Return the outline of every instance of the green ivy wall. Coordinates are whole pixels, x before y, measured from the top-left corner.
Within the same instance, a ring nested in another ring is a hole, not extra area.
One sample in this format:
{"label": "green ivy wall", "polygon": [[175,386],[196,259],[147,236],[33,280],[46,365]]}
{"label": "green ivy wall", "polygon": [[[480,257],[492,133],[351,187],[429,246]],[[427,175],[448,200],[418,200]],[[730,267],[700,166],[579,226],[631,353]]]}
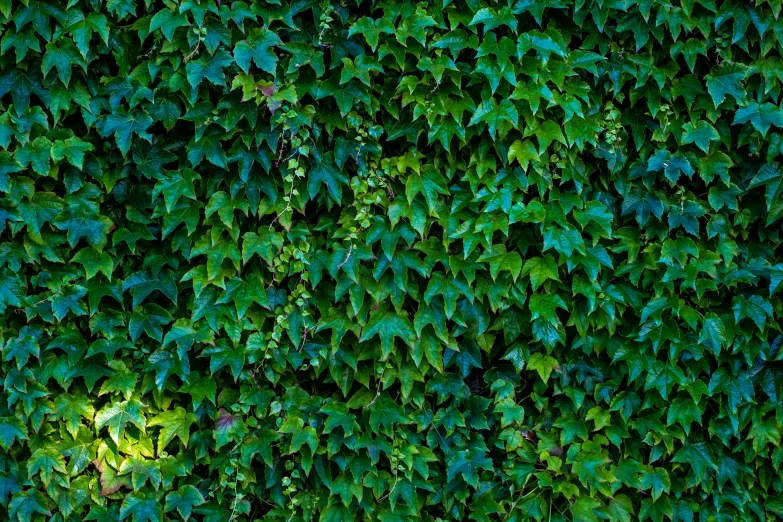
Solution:
{"label": "green ivy wall", "polygon": [[783,195],[781,84],[783,77],[781,0],[439,0],[432,2],[344,0],[0,0],[0,518],[16,522],[489,521],[773,521],[783,516],[783,363],[781,317]]}

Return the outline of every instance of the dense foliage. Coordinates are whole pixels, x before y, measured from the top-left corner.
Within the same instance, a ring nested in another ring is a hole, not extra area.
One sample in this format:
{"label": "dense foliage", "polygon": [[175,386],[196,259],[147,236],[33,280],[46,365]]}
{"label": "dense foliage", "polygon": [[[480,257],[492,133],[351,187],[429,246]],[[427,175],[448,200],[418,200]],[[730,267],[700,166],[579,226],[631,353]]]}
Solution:
{"label": "dense foliage", "polygon": [[783,193],[781,87],[783,80],[781,0],[440,0],[433,2],[300,0],[0,0],[0,378],[0,518],[16,521],[412,521],[773,520],[783,515],[783,362],[781,317]]}

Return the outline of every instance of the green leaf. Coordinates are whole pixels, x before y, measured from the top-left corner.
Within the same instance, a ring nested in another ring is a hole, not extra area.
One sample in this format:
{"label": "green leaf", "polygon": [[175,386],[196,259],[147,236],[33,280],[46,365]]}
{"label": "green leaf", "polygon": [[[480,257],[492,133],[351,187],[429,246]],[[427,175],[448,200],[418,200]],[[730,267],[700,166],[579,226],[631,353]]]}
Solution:
{"label": "green leaf", "polygon": [[196,191],[194,183],[196,179],[201,179],[200,175],[191,169],[183,169],[182,171],[176,172],[158,181],[155,186],[152,192],[152,197],[155,198],[162,193],[164,198],[167,212],[171,212],[181,197],[185,197],[193,200],[197,199]]}
{"label": "green leaf", "polygon": [[237,64],[245,73],[249,72],[251,61],[254,62],[257,67],[266,72],[274,74],[277,62],[277,58],[271,48],[283,43],[275,33],[263,27],[258,29],[252,29],[245,40],[238,42],[234,49],[234,57]]}
{"label": "green leaf", "polygon": [[416,333],[411,323],[407,318],[403,317],[392,311],[381,312],[376,310],[371,316],[367,324],[363,329],[360,341],[366,341],[375,336],[379,336],[381,340],[381,357],[384,361],[393,351],[393,341],[395,337],[402,339],[412,349],[417,337]]}
{"label": "green leaf", "polygon": [[714,313],[708,313],[705,317],[702,328],[699,335],[699,343],[703,343],[715,353],[716,357],[719,356],[722,346],[726,345],[727,341],[726,329],[720,317]]}
{"label": "green leaf", "polygon": [[151,117],[146,113],[139,111],[126,112],[122,107],[116,112],[112,113],[100,120],[97,128],[102,137],[115,136],[116,143],[123,155],[127,154],[132,144],[133,133],[151,143],[152,135],[147,133],[147,129],[154,123]]}
{"label": "green leaf", "polygon": [[179,437],[186,449],[188,444],[190,426],[196,422],[196,417],[191,413],[187,413],[181,406],[171,411],[164,412],[149,420],[147,427],[162,426],[158,439],[158,453],[159,455],[174,437]]}
{"label": "green leaf", "polygon": [[760,331],[763,331],[768,317],[773,317],[773,309],[771,304],[766,300],[760,296],[756,295],[752,295],[749,299],[742,296],[735,297],[733,301],[733,309],[736,321],[738,322],[744,318],[750,318],[756,325]]}
{"label": "green leaf", "polygon": [[168,512],[175,509],[186,522],[190,517],[194,506],[200,506],[207,501],[197,488],[191,485],[185,485],[180,487],[178,491],[171,492],[166,497],[165,511]]}
{"label": "green leaf", "polygon": [[120,511],[120,520],[124,520],[129,517],[132,517],[133,522],[163,522],[163,506],[154,496],[141,493],[131,493],[124,498]]}
{"label": "green leaf", "polygon": [[536,352],[527,360],[527,366],[528,370],[533,370],[537,371],[539,375],[544,382],[547,382],[553,370],[559,370],[560,366],[556,359],[548,355],[545,355],[540,352]]}
{"label": "green leaf", "polygon": [[[501,244],[496,244],[482,254],[477,260],[477,262],[489,262],[490,272],[493,279],[496,279],[500,271],[509,271],[515,281],[522,270],[522,259],[517,251],[507,252],[505,246]],[[534,276],[531,275],[531,281]]]}
{"label": "green leaf", "polygon": [[705,152],[709,151],[711,141],[717,141],[721,138],[714,127],[707,122],[703,121],[689,123],[683,126],[683,134],[681,143],[686,144],[693,143]]}
{"label": "green leaf", "polygon": [[162,341],[163,337],[163,331],[162,326],[174,321],[172,315],[166,310],[154,303],[150,303],[141,308],[137,309],[132,315],[128,324],[128,330],[130,334],[132,342],[136,342],[143,332],[150,337],[158,341]]}
{"label": "green leaf", "polygon": [[545,255],[543,258],[539,257],[534,257],[527,260],[522,268],[521,276],[529,276],[532,288],[534,291],[543,283],[548,280],[554,280],[559,281],[558,272],[558,265],[554,258],[550,255]]}
{"label": "green leaf", "polygon": [[70,26],[69,30],[73,36],[76,46],[84,59],[88,59],[89,45],[93,32],[97,32],[104,44],[108,45],[109,37],[109,25],[108,20],[105,15],[94,12],[86,16],[78,16],[79,21]]}
{"label": "green leaf", "polygon": [[66,429],[75,439],[81,426],[81,418],[85,418],[89,424],[92,420],[95,414],[95,410],[87,396],[82,394],[72,395],[65,393],[55,397],[55,404],[58,414],[65,422]]}
{"label": "green leaf", "polygon": [[153,33],[160,30],[168,41],[172,41],[176,29],[180,27],[187,27],[190,25],[186,16],[182,13],[166,9],[161,9],[151,17],[149,28],[149,33]]}
{"label": "green leaf", "polygon": [[556,141],[564,145],[568,145],[559,124],[552,120],[546,120],[538,126],[538,128],[534,132],[539,144],[539,154],[543,154],[552,142]]}
{"label": "green leaf", "polygon": [[95,442],[89,429],[83,426],[79,426],[78,430],[73,438],[65,437],[57,447],[60,452],[69,459],[66,468],[67,473],[71,476],[77,475],[86,469],[96,458]]}
{"label": "green leaf", "polygon": [[690,466],[695,474],[697,479],[703,479],[708,469],[717,470],[717,466],[711,451],[704,442],[692,443],[688,443],[672,457],[672,462],[686,464]]}
{"label": "green leaf", "polygon": [[[224,68],[232,64],[234,61],[228,53],[222,49],[218,49],[213,56],[203,56],[196,60],[189,61],[186,66],[186,71],[187,81],[193,89],[197,89],[205,79],[216,86],[224,86],[226,81],[224,72]],[[251,56],[246,55],[248,65]],[[237,63],[242,64],[245,60],[238,60]]]}
{"label": "green leaf", "polygon": [[576,500],[571,507],[574,522],[592,522],[598,520],[595,513],[602,505],[599,501],[591,497],[581,496],[576,499]]}
{"label": "green leaf", "polygon": [[244,265],[256,254],[267,263],[271,265],[275,257],[279,252],[283,245],[283,238],[281,234],[273,231],[266,227],[261,227],[257,233],[251,232],[246,233],[243,237],[242,248],[242,261]]}
{"label": "green leaf", "polygon": [[28,432],[24,423],[20,420],[14,417],[0,417],[0,446],[7,452],[13,444],[16,439],[22,440],[26,440],[28,436]]}
{"label": "green leaf", "polygon": [[375,19],[364,16],[351,25],[348,35],[349,38],[356,34],[362,34],[374,53],[378,45],[381,34],[394,34],[394,25],[385,18]]}
{"label": "green leaf", "polygon": [[64,458],[56,448],[50,447],[36,449],[32,454],[27,462],[28,476],[31,480],[33,476],[39,475],[44,486],[48,487],[54,477],[56,472],[62,473],[66,473]]}
{"label": "green leaf", "polygon": [[656,171],[663,170],[666,178],[669,182],[673,184],[677,183],[681,175],[683,174],[690,178],[694,175],[694,170],[688,159],[678,153],[673,155],[669,151],[663,150],[659,150],[648,160],[647,167],[648,171]]}
{"label": "green leaf", "polygon": [[81,249],[70,261],[80,263],[84,267],[85,273],[88,280],[96,276],[99,272],[103,272],[107,279],[111,282],[111,276],[114,266],[111,258],[107,253],[98,251],[93,248],[90,247]]}
{"label": "green leaf", "polygon": [[226,168],[228,163],[228,158],[222,146],[221,141],[226,137],[222,129],[212,126],[201,137],[194,136],[188,146],[187,151],[188,160],[193,168],[199,167],[205,157],[211,164],[222,168]]}
{"label": "green leaf", "polygon": [[490,471],[495,470],[492,461],[486,454],[486,448],[473,446],[465,450],[457,451],[449,460],[447,464],[447,480],[450,482],[460,474],[467,483],[475,488],[478,488],[479,474],[482,469]]}
{"label": "green leaf", "polygon": [[646,490],[651,489],[652,500],[655,501],[665,492],[669,492],[671,487],[671,480],[668,472],[662,468],[653,468],[644,471],[641,475],[641,489]]}
{"label": "green leaf", "polygon": [[746,93],[741,82],[747,77],[748,71],[747,67],[738,63],[724,63],[723,65],[713,68],[710,74],[706,76],[706,81],[707,89],[716,107],[720,106],[728,95],[732,96],[737,103],[744,104]]}
{"label": "green leaf", "polygon": [[62,321],[69,313],[74,316],[87,315],[87,310],[84,304],[80,299],[86,295],[86,288],[75,285],[65,285],[56,293],[51,297],[52,311],[55,317],[58,321]]}
{"label": "green leaf", "polygon": [[72,72],[72,66],[75,64],[82,64],[84,63],[77,49],[70,39],[59,39],[58,41],[50,43],[46,45],[46,52],[41,63],[41,69],[44,75],[47,75],[52,69],[56,69],[61,82],[67,87],[70,81]]}
{"label": "green leaf", "polygon": [[128,423],[135,425],[140,431],[145,432],[146,424],[146,420],[142,412],[143,406],[136,398],[122,402],[115,402],[105,407],[95,415],[96,430],[100,430],[108,426],[109,435],[116,444],[119,444]]}
{"label": "green leaf", "polygon": [[332,152],[328,152],[323,155],[314,151],[312,164],[308,176],[308,190],[311,200],[320,193],[321,184],[325,184],[333,200],[339,203],[342,198],[342,189],[341,184],[348,184],[348,179],[334,163]]}
{"label": "green leaf", "polygon": [[136,272],[122,282],[122,293],[131,290],[133,297],[133,307],[135,308],[151,294],[157,291],[169,298],[172,302],[176,304],[178,292],[176,283],[173,277],[170,273],[161,273],[154,277],[150,274],[146,272]]}
{"label": "green leaf", "polygon": [[783,127],[783,113],[779,107],[770,103],[760,104],[754,101],[749,101],[746,107],[743,107],[737,110],[732,125],[740,124],[750,122],[753,127],[762,134],[762,137],[766,136],[769,129],[772,125],[779,127]]}
{"label": "green leaf", "polygon": [[65,158],[70,164],[75,166],[81,170],[83,169],[84,159],[86,152],[95,150],[92,144],[81,140],[75,137],[72,137],[65,140],[58,140],[53,143],[51,147],[51,158],[56,161],[60,161]]}
{"label": "green leaf", "polygon": [[18,368],[20,369],[26,365],[31,355],[40,360],[40,349],[37,338],[30,332],[26,331],[27,329],[23,328],[19,335],[8,340],[3,349],[3,361],[9,361],[16,358]]}
{"label": "green leaf", "polygon": [[667,427],[677,422],[684,428],[686,435],[690,433],[691,423],[696,422],[701,425],[701,418],[702,414],[696,403],[690,398],[685,399],[675,398],[669,407],[667,414]]}
{"label": "green leaf", "polygon": [[20,522],[31,522],[35,513],[51,517],[52,513],[47,509],[48,503],[46,497],[36,489],[29,489],[24,491],[14,494],[9,505],[9,513],[13,520],[17,520]]}
{"label": "green leaf", "polygon": [[513,161],[515,159],[521,165],[522,169],[526,171],[529,165],[533,161],[539,161],[539,154],[532,143],[528,140],[521,141],[517,139],[509,148],[507,158],[509,162]]}
{"label": "green leaf", "polygon": [[480,105],[469,121],[468,126],[483,122],[487,124],[490,136],[493,139],[498,128],[503,122],[507,122],[512,125],[516,126],[518,122],[519,116],[518,111],[510,100],[504,99],[498,104],[494,98],[490,98]]}
{"label": "green leaf", "polygon": [[44,137],[39,137],[34,140],[30,141],[16,152],[15,159],[23,166],[31,165],[33,171],[42,176],[48,175],[50,168],[52,148],[52,142]]}

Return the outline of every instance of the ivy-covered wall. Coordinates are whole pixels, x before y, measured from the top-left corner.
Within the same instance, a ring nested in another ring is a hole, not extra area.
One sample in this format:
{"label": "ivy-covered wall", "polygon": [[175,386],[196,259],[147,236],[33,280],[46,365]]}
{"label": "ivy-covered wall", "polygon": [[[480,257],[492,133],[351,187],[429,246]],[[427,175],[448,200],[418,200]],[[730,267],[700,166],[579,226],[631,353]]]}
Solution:
{"label": "ivy-covered wall", "polygon": [[405,0],[0,0],[0,518],[16,522],[487,521],[771,521],[783,516],[783,363],[781,317],[783,195],[781,84],[783,77],[781,0],[440,0],[416,3]]}

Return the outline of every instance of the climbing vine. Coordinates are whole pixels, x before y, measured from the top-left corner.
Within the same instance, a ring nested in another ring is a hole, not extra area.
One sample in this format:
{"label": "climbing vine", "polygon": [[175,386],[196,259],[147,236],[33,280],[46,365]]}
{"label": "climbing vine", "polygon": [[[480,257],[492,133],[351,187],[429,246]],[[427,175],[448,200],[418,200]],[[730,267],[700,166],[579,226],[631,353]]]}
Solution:
{"label": "climbing vine", "polygon": [[19,522],[310,521],[694,521],[775,520],[783,514],[781,285],[783,30],[780,0],[436,0],[432,2],[299,0],[0,0],[0,518]]}

